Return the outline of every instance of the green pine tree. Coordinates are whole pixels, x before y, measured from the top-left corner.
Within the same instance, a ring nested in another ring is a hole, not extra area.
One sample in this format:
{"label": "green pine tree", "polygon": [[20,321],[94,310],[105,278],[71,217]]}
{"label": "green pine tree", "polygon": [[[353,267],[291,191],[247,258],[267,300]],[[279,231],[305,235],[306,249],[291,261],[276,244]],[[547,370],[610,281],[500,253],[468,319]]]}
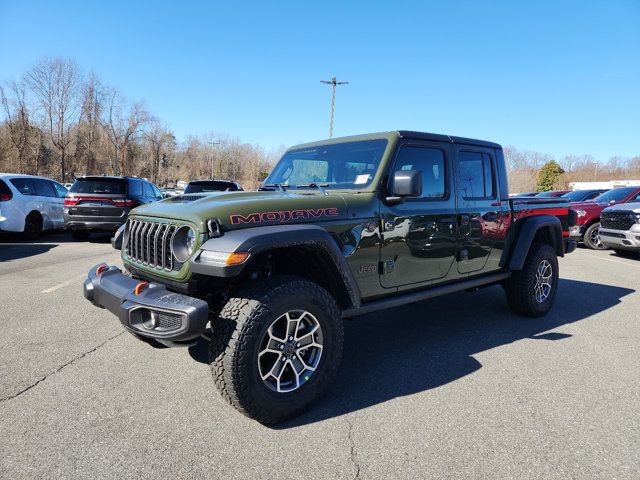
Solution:
{"label": "green pine tree", "polygon": [[561,167],[555,160],[551,160],[543,165],[540,170],[537,177],[537,190],[541,192],[553,190],[558,180],[564,171]]}

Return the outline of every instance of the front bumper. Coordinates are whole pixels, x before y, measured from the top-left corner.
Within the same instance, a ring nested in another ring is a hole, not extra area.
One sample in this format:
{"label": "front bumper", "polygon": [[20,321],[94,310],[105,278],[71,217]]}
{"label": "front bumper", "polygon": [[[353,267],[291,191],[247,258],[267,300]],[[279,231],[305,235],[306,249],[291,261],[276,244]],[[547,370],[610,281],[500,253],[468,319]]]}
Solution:
{"label": "front bumper", "polygon": [[[142,282],[125,275],[117,267],[100,264],[91,269],[83,285],[83,291],[85,298],[97,306],[106,309],[115,314],[126,329],[139,336],[155,340],[169,346],[184,345],[199,338],[204,333],[209,317],[209,307],[205,301],[188,296],[168,291],[164,285],[156,283],[149,283],[136,294],[134,289]],[[97,273],[99,267],[103,268],[101,273]]]}
{"label": "front bumper", "polygon": [[598,234],[602,243],[606,246],[612,248],[629,250],[634,251],[640,251],[640,231],[626,231],[602,228],[599,228]]}
{"label": "front bumper", "polygon": [[575,225],[569,227],[569,232],[571,239],[573,239],[577,240],[582,239],[583,233],[584,235],[585,226],[583,225]]}

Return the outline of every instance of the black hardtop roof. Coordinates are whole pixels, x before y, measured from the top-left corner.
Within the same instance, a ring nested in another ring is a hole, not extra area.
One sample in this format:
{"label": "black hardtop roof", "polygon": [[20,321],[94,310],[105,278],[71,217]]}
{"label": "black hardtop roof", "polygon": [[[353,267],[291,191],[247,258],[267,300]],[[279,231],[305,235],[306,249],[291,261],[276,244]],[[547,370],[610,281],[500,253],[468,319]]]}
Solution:
{"label": "black hardtop roof", "polygon": [[496,143],[483,140],[440,134],[403,130],[399,130],[398,132],[401,138],[407,138],[421,140],[444,142],[472,145],[502,149],[501,145]]}

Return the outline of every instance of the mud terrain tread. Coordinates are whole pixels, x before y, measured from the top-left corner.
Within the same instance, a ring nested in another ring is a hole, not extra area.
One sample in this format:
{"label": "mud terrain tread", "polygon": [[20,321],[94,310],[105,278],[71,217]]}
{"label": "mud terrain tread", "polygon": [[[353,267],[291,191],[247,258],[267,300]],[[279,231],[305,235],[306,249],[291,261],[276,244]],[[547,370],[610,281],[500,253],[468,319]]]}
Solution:
{"label": "mud terrain tread", "polygon": [[304,406],[285,412],[275,412],[259,404],[251,393],[246,377],[247,373],[240,367],[247,355],[252,355],[245,341],[259,334],[264,325],[259,319],[263,316],[270,316],[269,305],[274,303],[280,297],[294,298],[298,296],[310,296],[320,301],[334,319],[335,329],[336,345],[334,358],[327,358],[321,380],[328,384],[338,369],[342,350],[343,336],[343,328],[339,310],[333,297],[319,285],[297,277],[287,276],[277,276],[268,281],[256,282],[240,290],[234,298],[229,299],[212,326],[213,333],[210,348],[211,369],[215,384],[223,398],[243,414],[266,424],[277,423],[300,413],[311,401],[306,402]]}

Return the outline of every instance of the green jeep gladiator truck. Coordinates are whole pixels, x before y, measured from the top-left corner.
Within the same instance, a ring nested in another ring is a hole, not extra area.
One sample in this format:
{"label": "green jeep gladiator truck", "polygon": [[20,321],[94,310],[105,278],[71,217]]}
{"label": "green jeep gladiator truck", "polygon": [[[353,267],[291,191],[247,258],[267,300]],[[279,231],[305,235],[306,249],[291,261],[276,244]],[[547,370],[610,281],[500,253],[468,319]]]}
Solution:
{"label": "green jeep gladiator truck", "polygon": [[84,295],[90,302],[115,314],[127,330],[142,340],[172,346],[193,344],[203,336],[209,339],[213,379],[223,397],[241,412],[266,424],[277,423],[301,413],[328,388],[339,366],[343,347],[343,319],[455,292],[500,284],[504,287],[508,304],[519,316],[540,317],[552,308],[558,285],[558,258],[576,248],[567,231],[576,219],[565,199],[509,199],[503,149],[496,143],[444,135],[404,131],[395,131],[316,142],[292,147],[281,158],[258,191],[186,194],[134,209],[113,245],[120,249],[125,270],[102,263],[93,267],[84,283]]}

